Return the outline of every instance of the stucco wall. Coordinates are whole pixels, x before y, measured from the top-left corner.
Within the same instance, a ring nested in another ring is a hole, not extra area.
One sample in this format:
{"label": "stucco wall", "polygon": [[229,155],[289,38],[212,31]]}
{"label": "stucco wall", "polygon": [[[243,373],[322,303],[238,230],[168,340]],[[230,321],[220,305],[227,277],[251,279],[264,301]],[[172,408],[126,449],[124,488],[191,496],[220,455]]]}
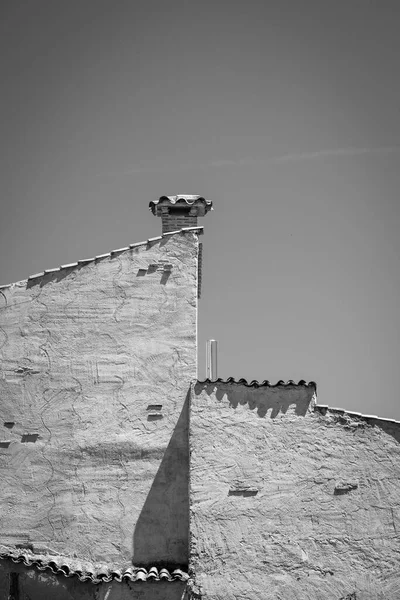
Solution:
{"label": "stucco wall", "polygon": [[196,377],[197,258],[198,248],[197,233],[190,232],[171,236],[93,261],[16,284],[0,292],[0,515],[0,541],[3,545],[27,547],[41,553],[56,553],[123,567],[128,564],[169,566],[186,564],[188,549],[188,489],[187,398],[189,382]]}
{"label": "stucco wall", "polygon": [[191,452],[191,548],[190,569],[194,576],[199,597],[220,600],[247,599],[302,600],[356,598],[360,600],[399,600],[400,594],[400,425],[313,409],[313,387],[299,386],[249,388],[241,384],[199,384],[194,385],[191,402],[190,442]]}

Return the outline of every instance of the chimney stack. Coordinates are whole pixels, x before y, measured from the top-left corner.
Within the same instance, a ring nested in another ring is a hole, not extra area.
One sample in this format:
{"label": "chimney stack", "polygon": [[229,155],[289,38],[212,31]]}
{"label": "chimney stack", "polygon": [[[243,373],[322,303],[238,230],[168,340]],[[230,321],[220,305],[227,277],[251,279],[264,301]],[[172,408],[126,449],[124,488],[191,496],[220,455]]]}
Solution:
{"label": "chimney stack", "polygon": [[161,217],[162,221],[162,233],[174,231],[178,231],[183,228],[190,227],[197,227],[197,217],[206,215],[209,210],[213,210],[212,206],[212,202],[198,195],[177,195],[175,196],[161,196],[158,200],[150,201],[149,208],[154,215]]}

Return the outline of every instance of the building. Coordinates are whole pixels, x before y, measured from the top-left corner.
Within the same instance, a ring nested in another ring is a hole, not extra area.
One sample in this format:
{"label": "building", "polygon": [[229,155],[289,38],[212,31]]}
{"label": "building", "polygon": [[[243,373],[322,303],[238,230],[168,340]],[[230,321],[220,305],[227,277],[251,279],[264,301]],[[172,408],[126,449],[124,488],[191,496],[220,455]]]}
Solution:
{"label": "building", "polygon": [[196,219],[212,209],[212,203],[199,196],[164,196],[150,204],[151,212],[162,219],[162,235],[106,254],[39,273],[23,281],[0,288],[0,404],[1,408],[0,469],[0,600],[35,600],[204,599],[355,599],[400,598],[400,500],[399,489],[400,423],[317,405],[315,383],[295,382],[197,381],[197,310],[201,278],[201,232]]}

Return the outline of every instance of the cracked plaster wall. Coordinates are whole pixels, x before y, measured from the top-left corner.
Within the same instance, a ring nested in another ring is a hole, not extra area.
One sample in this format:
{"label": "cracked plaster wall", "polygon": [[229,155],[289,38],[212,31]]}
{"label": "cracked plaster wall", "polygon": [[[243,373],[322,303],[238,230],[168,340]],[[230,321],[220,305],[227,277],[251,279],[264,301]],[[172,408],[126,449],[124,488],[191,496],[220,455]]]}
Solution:
{"label": "cracked plaster wall", "polygon": [[398,600],[400,595],[400,425],[372,419],[352,418],[327,411],[325,415],[313,409],[313,388],[302,386],[249,388],[238,384],[198,384],[192,390],[190,432],[191,467],[190,513],[191,543],[190,569],[199,598],[218,600],[302,600],[355,598],[362,600]]}
{"label": "cracked plaster wall", "polygon": [[0,541],[4,545],[31,549],[35,552],[72,556],[95,563],[111,564],[115,568],[136,565],[186,565],[188,550],[188,467],[186,399],[190,380],[196,378],[197,265],[198,239],[194,233],[179,234],[82,265],[16,284],[0,292],[0,516]]}

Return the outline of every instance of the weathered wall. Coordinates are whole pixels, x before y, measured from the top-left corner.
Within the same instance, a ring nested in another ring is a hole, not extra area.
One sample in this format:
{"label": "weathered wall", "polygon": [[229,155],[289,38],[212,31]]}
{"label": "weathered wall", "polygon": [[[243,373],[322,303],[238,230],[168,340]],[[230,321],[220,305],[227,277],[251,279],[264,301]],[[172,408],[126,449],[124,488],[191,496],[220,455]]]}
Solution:
{"label": "weathered wall", "polygon": [[82,560],[125,566],[133,561],[137,565],[184,565],[188,560],[188,490],[187,397],[189,382],[196,377],[197,234],[190,232],[175,235],[23,282],[0,291],[0,479],[0,541],[3,545],[29,547],[35,552],[75,556]]}
{"label": "weathered wall", "polygon": [[364,419],[328,411],[313,410],[313,386],[286,386],[253,388],[235,384],[199,384],[194,386],[191,402],[190,445],[191,449],[191,554],[190,565],[200,597],[216,600],[246,599],[301,600],[356,598],[360,600],[399,600],[400,593],[400,425],[372,419]]}
{"label": "weathered wall", "polygon": [[9,590],[14,594],[13,600],[77,600],[131,600],[182,600],[186,598],[186,586],[184,582],[127,582],[119,583],[115,582],[96,584],[89,582],[80,582],[76,576],[69,578],[62,576],[57,576],[47,571],[41,572],[34,569],[28,569],[24,566],[2,561],[0,565],[0,600],[9,600]]}

